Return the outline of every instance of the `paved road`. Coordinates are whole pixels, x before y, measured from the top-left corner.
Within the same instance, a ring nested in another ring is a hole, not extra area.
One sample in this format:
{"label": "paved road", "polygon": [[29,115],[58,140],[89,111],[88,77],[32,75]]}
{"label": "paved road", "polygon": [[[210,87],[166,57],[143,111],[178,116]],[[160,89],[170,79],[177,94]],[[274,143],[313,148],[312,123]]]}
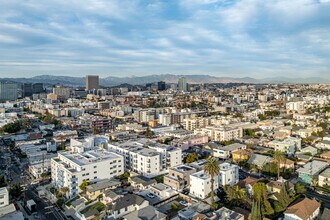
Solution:
{"label": "paved road", "polygon": [[329,208],[330,208],[330,198],[329,196],[320,194],[314,191],[309,189],[306,193],[307,196],[313,198],[314,198],[320,202],[323,201],[324,205],[324,207]]}

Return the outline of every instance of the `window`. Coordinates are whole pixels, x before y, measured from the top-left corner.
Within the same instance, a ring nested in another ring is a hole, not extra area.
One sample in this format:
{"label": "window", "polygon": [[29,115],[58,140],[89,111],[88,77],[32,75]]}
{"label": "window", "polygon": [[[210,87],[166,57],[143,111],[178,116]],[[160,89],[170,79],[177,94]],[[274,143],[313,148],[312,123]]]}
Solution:
{"label": "window", "polygon": [[97,168],[97,166],[94,166],[94,168]]}
{"label": "window", "polygon": [[98,172],[96,171],[94,171],[94,174]]}

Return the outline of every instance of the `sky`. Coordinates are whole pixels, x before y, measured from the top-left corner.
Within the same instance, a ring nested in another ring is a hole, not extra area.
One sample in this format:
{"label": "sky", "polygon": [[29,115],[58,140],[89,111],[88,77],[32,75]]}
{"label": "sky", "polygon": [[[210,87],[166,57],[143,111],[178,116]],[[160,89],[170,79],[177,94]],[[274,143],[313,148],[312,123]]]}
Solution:
{"label": "sky", "polygon": [[102,77],[111,76],[123,76],[161,74],[207,74],[215,76],[246,77],[264,78],[273,77],[330,77],[330,0],[165,0],[161,1],[153,0],[53,0],[42,1],[37,0],[0,0],[0,77],[27,77],[45,74],[56,75],[83,76],[87,74],[97,74]]}

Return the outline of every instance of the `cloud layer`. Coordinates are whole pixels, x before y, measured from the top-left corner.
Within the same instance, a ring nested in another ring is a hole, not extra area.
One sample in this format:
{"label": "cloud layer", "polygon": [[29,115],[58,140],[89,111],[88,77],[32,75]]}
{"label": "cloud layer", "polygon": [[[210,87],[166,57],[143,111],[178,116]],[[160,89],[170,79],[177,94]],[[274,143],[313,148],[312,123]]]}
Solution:
{"label": "cloud layer", "polygon": [[277,76],[308,77],[313,76],[330,77],[330,1],[326,0],[213,0],[150,1],[110,0],[48,0],[44,2],[37,0],[2,0],[0,10],[0,77],[17,77],[44,74],[83,76],[92,73],[107,76],[161,74],[165,73],[182,74],[209,74],[219,76],[248,76],[260,78]]}

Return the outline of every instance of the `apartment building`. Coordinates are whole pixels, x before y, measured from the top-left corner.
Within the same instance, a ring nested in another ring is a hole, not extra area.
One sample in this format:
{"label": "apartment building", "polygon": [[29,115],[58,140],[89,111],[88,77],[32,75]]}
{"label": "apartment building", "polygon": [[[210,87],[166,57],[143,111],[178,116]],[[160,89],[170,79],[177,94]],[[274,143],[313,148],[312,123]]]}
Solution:
{"label": "apartment building", "polygon": [[223,159],[227,159],[231,157],[232,153],[242,149],[246,149],[246,145],[237,143],[231,144],[232,145],[222,146],[214,143],[210,143],[205,146],[207,147],[213,149],[213,156],[216,157]]}
{"label": "apartment building", "polygon": [[[201,171],[194,173],[190,175],[190,193],[191,195],[200,199],[204,199],[208,196],[211,191],[211,183],[210,176],[202,170]],[[214,178],[214,190],[218,188],[219,186],[219,178],[218,176]]]}
{"label": "apartment building", "polygon": [[206,117],[199,117],[197,118],[188,118],[183,120],[183,125],[184,129],[188,130],[193,131],[196,129],[206,127],[204,126],[210,125],[211,119]]}
{"label": "apartment building", "polygon": [[7,188],[6,187],[2,187],[1,189],[0,187],[0,207],[3,207],[9,205],[9,192]]}
{"label": "apartment building", "polygon": [[57,188],[68,187],[69,190],[68,195],[69,198],[76,196],[80,191],[79,186],[84,180],[88,181],[95,182],[105,179],[108,179],[120,175],[124,173],[124,160],[122,156],[118,154],[100,149],[79,153],[59,152],[57,158],[51,158],[51,167],[52,185]]}
{"label": "apartment building", "polygon": [[206,126],[205,128],[197,129],[193,132],[196,134],[207,134],[211,140],[212,141],[227,141],[235,139],[239,139],[243,137],[243,130],[241,127],[229,126]]}
{"label": "apartment building", "polygon": [[330,168],[325,169],[323,172],[322,172],[319,174],[318,179],[318,185],[322,187],[326,187],[330,185]]}
{"label": "apartment building", "polygon": [[177,166],[169,168],[169,173],[165,176],[164,177],[164,184],[165,184],[172,187],[174,189],[178,191],[180,191],[190,186],[190,175],[196,172],[196,169],[192,167],[185,165],[181,165]]}
{"label": "apartment building", "polygon": [[124,157],[124,163],[125,169],[130,170],[137,173],[142,174],[146,176],[150,176],[159,174],[162,169],[161,157],[161,153],[155,151],[146,147],[142,144],[137,142],[132,142],[128,141],[123,143],[114,145],[115,144],[109,144],[109,150],[118,153]]}
{"label": "apartment building", "polygon": [[319,174],[326,168],[328,167],[328,163],[326,162],[314,160],[310,162],[309,162],[302,167],[297,170],[298,176],[298,180],[303,183],[307,184],[311,184],[311,183],[313,179],[317,179]]}
{"label": "apartment building", "polygon": [[295,111],[299,112],[304,110],[305,108],[305,102],[303,101],[297,101],[295,102],[290,102],[286,103],[286,109],[290,111]]}
{"label": "apartment building", "polygon": [[236,165],[227,163],[223,163],[221,164],[220,164],[219,183],[219,185],[226,186],[224,185],[229,185],[231,186],[237,184],[239,180],[239,167]]}
{"label": "apartment building", "polygon": [[284,152],[287,154],[291,155],[295,153],[297,151],[301,150],[301,138],[290,137],[283,140],[284,141],[274,140],[269,142],[268,145],[268,146],[272,148],[276,151],[276,150]]}
{"label": "apartment building", "polygon": [[150,142],[146,140],[142,139],[138,141],[131,141],[120,143],[113,144],[109,144],[109,150],[116,152],[124,156],[125,162],[125,168],[144,175],[148,176],[152,176],[156,175],[170,167],[176,166],[182,164],[182,150],[179,148],[175,148],[168,145],[161,144],[154,142]]}

